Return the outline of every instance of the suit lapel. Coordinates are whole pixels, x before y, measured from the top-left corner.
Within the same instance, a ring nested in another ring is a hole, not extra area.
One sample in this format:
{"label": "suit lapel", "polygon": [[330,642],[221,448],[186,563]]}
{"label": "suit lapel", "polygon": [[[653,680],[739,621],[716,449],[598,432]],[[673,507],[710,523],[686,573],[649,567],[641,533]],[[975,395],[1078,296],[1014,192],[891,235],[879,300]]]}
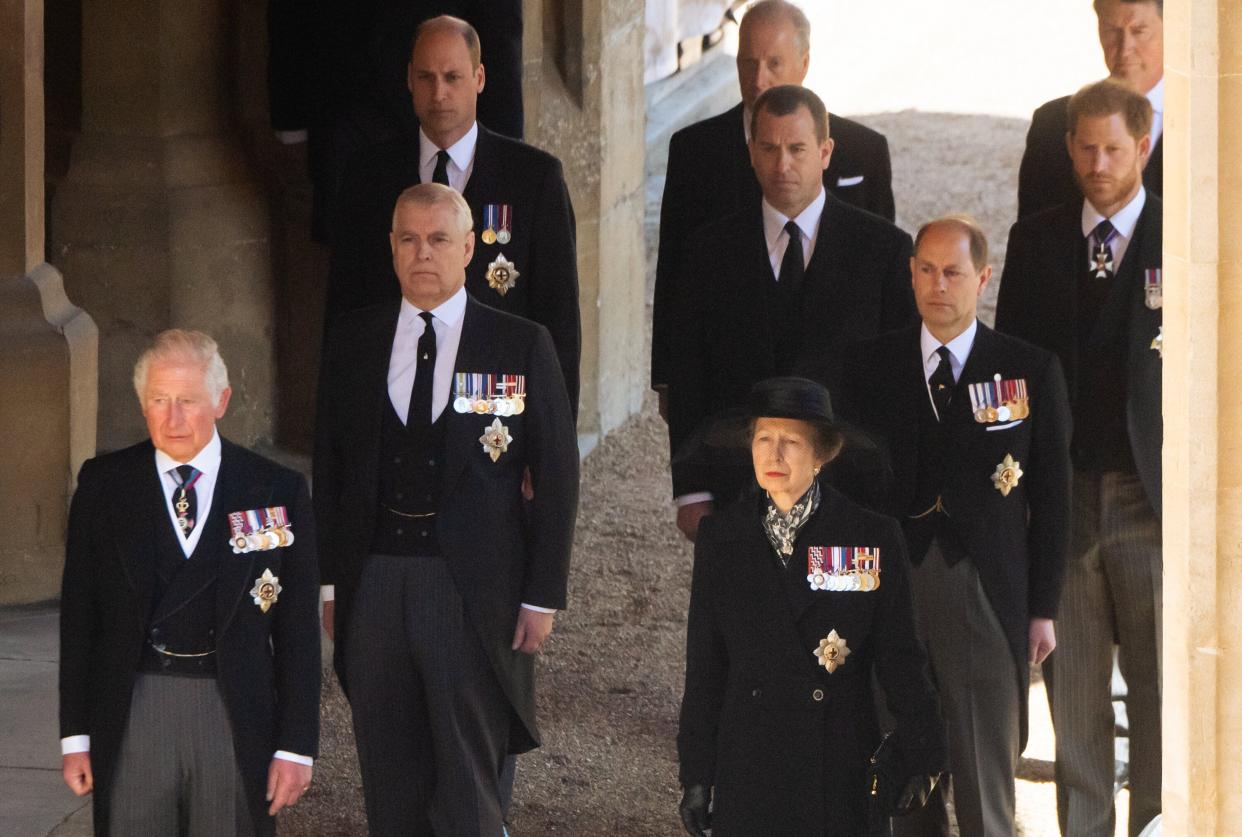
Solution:
{"label": "suit lapel", "polygon": [[386,308],[368,333],[369,343],[360,354],[358,369],[360,391],[358,401],[361,406],[357,414],[362,425],[358,434],[350,443],[361,449],[358,457],[362,496],[378,497],[378,462],[382,423],[389,400],[387,375],[400,309],[399,303]]}
{"label": "suit lapel", "polygon": [[259,552],[234,554],[228,546],[230,530],[227,521],[229,512],[243,511],[268,505],[268,497],[253,497],[246,475],[241,472],[237,458],[237,450],[231,443],[222,440],[222,459],[209,518],[195,555],[197,559],[211,556],[218,561],[216,596],[216,624],[217,640],[224,635],[231,623],[239,603],[261,573],[256,567]]}
{"label": "suit lapel", "polygon": [[495,141],[490,131],[478,123],[478,131],[471,174],[462,194],[470,206],[475,217],[475,227],[480,228],[482,220],[481,206],[488,196],[482,193],[486,185],[506,182],[498,168],[499,163],[494,152]]}
{"label": "suit lapel", "polygon": [[[787,592],[781,570],[761,524],[762,502],[758,501],[747,510],[754,510],[737,521],[733,533],[736,580],[735,589],[752,601],[748,602],[745,609],[753,625],[756,636],[769,636],[768,647],[785,651],[795,660],[803,644],[797,628],[793,605]],[[799,559],[796,550],[791,562]]]}
{"label": "suit lapel", "polygon": [[169,526],[163,493],[163,487],[155,465],[153,447],[148,443],[132,460],[118,485],[133,487],[139,494],[138,502],[134,504],[132,495],[124,491],[118,491],[111,497],[112,521],[116,535],[116,545],[127,580],[134,592],[144,618],[150,607],[157,565],[156,546],[158,542],[160,525]]}
{"label": "suit lapel", "polygon": [[[463,319],[461,336],[452,371],[475,372],[487,372],[491,364],[485,355],[490,344],[486,335],[480,331],[480,306],[472,297],[468,297]],[[444,466],[441,478],[441,497],[447,497],[451,489],[465,469],[468,454],[474,450],[470,443],[474,440],[455,438],[471,423],[458,420],[451,403],[453,397],[450,393],[450,403],[446,405]]]}

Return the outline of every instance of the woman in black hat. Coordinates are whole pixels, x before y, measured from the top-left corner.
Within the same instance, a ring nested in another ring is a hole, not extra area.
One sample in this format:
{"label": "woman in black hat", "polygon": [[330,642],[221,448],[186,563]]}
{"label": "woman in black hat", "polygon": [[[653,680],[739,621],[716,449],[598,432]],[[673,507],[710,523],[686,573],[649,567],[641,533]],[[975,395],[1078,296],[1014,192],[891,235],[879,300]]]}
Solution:
{"label": "woman in black hat", "polygon": [[[926,673],[926,654],[916,638],[905,548],[898,522],[860,507],[817,480],[821,468],[839,454],[848,434],[834,419],[827,389],[804,378],[777,378],[754,386],[746,412],[717,424],[713,440],[749,444],[759,492],[705,519],[697,537],[688,627],[686,680],[678,739],[683,798],[679,812],[688,833],[702,837],[708,827],[716,837],[767,835],[774,837],[848,837],[887,832],[887,815],[921,806],[944,765],[946,744],[936,696]],[[897,727],[882,747],[873,691],[873,667]]]}

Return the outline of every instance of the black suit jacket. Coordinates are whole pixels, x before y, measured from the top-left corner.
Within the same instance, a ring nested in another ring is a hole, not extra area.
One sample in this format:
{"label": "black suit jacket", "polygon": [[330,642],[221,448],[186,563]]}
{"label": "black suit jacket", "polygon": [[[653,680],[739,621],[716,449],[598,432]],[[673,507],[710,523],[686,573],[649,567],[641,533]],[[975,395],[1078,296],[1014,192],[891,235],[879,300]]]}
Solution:
{"label": "black suit jacket", "polygon": [[[740,103],[728,111],[675,132],[670,142],[666,178],[662,201],[653,316],[652,386],[668,384],[677,325],[674,307],[683,270],[679,260],[696,230],[726,215],[758,204],[763,196],[750,162],[743,129],[743,108]],[[830,115],[830,133],[836,142],[829,166],[824,173],[825,190],[840,200],[893,221],[895,217],[890,156],[885,136],[847,118]]]}
{"label": "black suit jacket", "polygon": [[267,21],[269,106],[273,128],[284,131],[309,130],[309,167],[314,189],[314,224],[316,239],[328,241],[327,229],[345,165],[358,151],[404,132],[410,133],[414,124],[406,78],[413,34],[421,22],[439,14],[450,14],[469,21],[478,31],[487,84],[478,99],[478,118],[504,135],[523,138],[522,55],[523,24],[521,0],[354,0],[348,4],[331,0],[269,0]]}
{"label": "black suit jacket", "polygon": [[[526,375],[526,409],[522,414],[501,419],[513,438],[508,451],[493,463],[478,440],[494,417],[446,409],[445,446],[437,521],[438,539],[467,611],[520,724],[515,725],[509,746],[517,753],[538,745],[533,688],[533,657],[510,649],[520,603],[564,609],[578,493],[578,455],[574,425],[550,338],[544,328],[469,299],[454,367],[455,371]],[[330,336],[321,388],[314,462],[314,500],[321,527],[321,570],[324,583],[336,584],[336,670],[346,688],[344,653],[351,608],[364,605],[353,598],[374,534],[377,505],[381,423],[387,397],[387,371],[400,304],[389,303],[344,314]],[[533,476],[534,501],[523,502],[520,485],[527,467]]]}
{"label": "black suit jacket", "polygon": [[[997,308],[996,329],[1019,337],[1056,353],[1064,371],[1072,404],[1079,397],[1078,284],[1086,274],[1086,247],[1081,228],[1082,198],[1018,221],[1011,229]],[[1161,514],[1162,366],[1159,354],[1151,347],[1162,326],[1162,311],[1145,307],[1144,271],[1162,267],[1162,201],[1150,192],[1117,273],[1120,279],[1092,331],[1091,344],[1105,346],[1120,329],[1127,343],[1127,398],[1125,409],[1132,453],[1148,499],[1157,515]]]}
{"label": "black suit jacket", "polygon": [[[896,736],[911,773],[933,774],[944,768],[946,744],[936,696],[928,678],[925,652],[915,634],[908,564],[900,528],[894,520],[859,507],[827,487],[820,508],[800,532],[788,568],[781,567],[761,525],[763,501],[755,495],[703,520],[697,541],[687,632],[686,677],[678,738],[681,783],[714,786],[713,835],[837,835],[855,837],[866,832],[868,758],[880,740],[871,672],[875,672],[897,726]],[[809,546],[864,546],[880,548],[880,586],[872,592],[811,591],[806,579]],[[819,665],[813,651],[833,629],[851,649],[842,666],[830,674]]]}
{"label": "black suit jacket", "polygon": [[[998,333],[979,322],[974,343],[956,387],[944,422],[942,499],[953,546],[959,546],[971,560],[1008,639],[1024,682],[1028,669],[1028,622],[1032,617],[1056,618],[1069,542],[1070,476],[1069,444],[1070,415],[1064,379],[1056,356],[1021,340]],[[919,326],[861,342],[850,365],[846,414],[876,437],[888,452],[894,476],[886,510],[902,521],[913,564],[922,562],[934,533],[930,518],[913,519],[923,512],[917,492],[920,470],[920,417],[935,422],[921,355]],[[993,381],[997,373],[1004,379],[1026,379],[1031,415],[1021,420],[983,424],[974,420],[968,385]],[[1019,463],[1024,475],[1006,497],[994,486],[991,477],[1007,454]]]}
{"label": "black suit jacket", "polygon": [[[578,401],[580,345],[581,341],[574,215],[559,161],[549,153],[492,132],[480,123],[472,172],[463,194],[474,216],[475,252],[467,271],[467,291],[487,305],[543,324],[551,334],[575,413]],[[416,134],[376,146],[354,160],[343,183],[331,262],[327,304],[328,328],[343,312],[400,298],[400,286],[393,270],[389,235],[395,203],[402,190],[420,182],[418,167],[418,140]],[[507,244],[484,244],[480,236],[485,229],[484,209],[487,204],[512,205],[512,240]],[[502,295],[486,282],[487,267],[502,254],[514,264],[519,274],[514,287]]]}
{"label": "black suit jacket", "polygon": [[[1074,178],[1072,164],[1066,148],[1066,135],[1068,128],[1067,106],[1070,97],[1066,96],[1048,102],[1038,108],[1033,115],[1019,172],[1018,215],[1019,219],[1060,204],[1079,201],[1083,198]],[[1143,173],[1144,184],[1149,193],[1160,197],[1163,190],[1163,134],[1155,144]]]}
{"label": "black suit jacket", "polygon": [[[209,515],[199,524],[206,527],[191,560],[218,561],[215,637],[218,684],[231,721],[236,755],[258,835],[274,833],[274,819],[266,815],[265,796],[268,767],[277,749],[309,756],[317,755],[320,658],[315,527],[305,480],[299,475],[223,439],[222,460]],[[163,487],[157,472],[150,441],[85,462],[71,506],[61,600],[60,675],[60,736],[90,735],[96,832],[107,834],[109,791],[129,713],[132,689],[153,605],[158,527],[171,527]],[[295,539],[291,546],[235,556],[230,543],[228,513],[282,505],[287,509]],[[276,575],[282,588],[277,601],[264,614],[248,593],[266,568]]]}
{"label": "black suit jacket", "polygon": [[[814,249],[805,274],[800,321],[780,322],[766,306],[767,290],[775,281],[768,257],[759,202],[700,231],[686,252],[679,304],[677,350],[670,365],[669,428],[675,496],[701,491],[715,491],[721,501],[743,486],[713,467],[701,467],[684,456],[704,423],[726,409],[743,405],[752,384],[777,375],[800,375],[822,383],[835,393],[839,388],[844,351],[850,343],[918,321],[908,270],[912,244],[910,236],[877,216],[850,206],[828,195]],[[789,368],[782,368],[775,353],[776,337],[791,330],[802,336],[799,350]]]}

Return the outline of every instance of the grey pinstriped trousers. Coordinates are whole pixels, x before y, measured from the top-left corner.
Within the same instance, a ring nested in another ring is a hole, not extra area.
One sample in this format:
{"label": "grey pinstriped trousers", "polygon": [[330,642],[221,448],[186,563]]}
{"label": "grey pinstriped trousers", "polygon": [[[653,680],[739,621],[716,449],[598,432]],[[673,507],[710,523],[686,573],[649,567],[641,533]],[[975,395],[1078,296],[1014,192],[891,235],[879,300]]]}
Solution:
{"label": "grey pinstriped trousers", "polygon": [[254,832],[234,751],[232,730],[215,679],[141,674],[136,677],[129,718],[112,784],[110,800],[110,833],[133,837],[247,837]]}
{"label": "grey pinstriped trousers", "polygon": [[1161,809],[1161,686],[1162,570],[1161,527],[1137,475],[1109,472],[1102,474],[1075,473],[1073,491],[1072,544],[1056,627],[1057,647],[1044,668],[1056,737],[1056,769],[1058,816],[1062,833],[1076,837],[1111,837],[1115,831],[1114,790],[1114,718],[1111,689],[1114,637],[1118,646],[1118,663],[1127,686],[1126,702],[1130,740],[1130,835],[1137,835]]}

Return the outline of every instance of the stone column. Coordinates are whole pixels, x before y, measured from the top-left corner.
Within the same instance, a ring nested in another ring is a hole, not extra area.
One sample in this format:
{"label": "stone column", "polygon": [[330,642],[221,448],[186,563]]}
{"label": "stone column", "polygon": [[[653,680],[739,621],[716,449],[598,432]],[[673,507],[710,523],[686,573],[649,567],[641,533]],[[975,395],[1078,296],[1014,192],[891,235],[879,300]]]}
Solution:
{"label": "stone column", "polygon": [[1165,4],[1166,106],[1165,126],[1164,359],[1164,767],[1164,833],[1176,835],[1242,835],[1242,830],[1242,684],[1242,470],[1242,393],[1236,383],[1242,375],[1242,152],[1242,0],[1177,0]]}
{"label": "stone column", "polygon": [[236,63],[227,0],[84,0],[82,15],[82,133],[74,145],[69,171],[52,200],[52,260],[63,270],[70,292],[100,322],[101,336],[99,441],[102,449],[117,448],[142,438],[145,433],[130,382],[133,360],[154,333],[171,326],[203,329],[218,338],[235,392],[221,430],[235,440],[247,444],[270,439],[273,413],[273,302],[267,201],[251,174],[235,126],[228,83]]}
{"label": "stone column", "polygon": [[645,268],[643,222],[644,91],[642,85],[643,59],[643,3],[639,0],[598,3],[581,0],[525,0],[526,61],[540,63],[536,73],[528,66],[524,79],[529,141],[557,155],[562,161],[576,216],[583,341],[579,429],[586,447],[640,409],[648,365],[643,346]]}
{"label": "stone column", "polygon": [[78,466],[94,452],[97,331],[90,318],[68,303],[58,273],[44,262],[44,215],[43,0],[0,0],[0,137],[0,516],[5,532],[0,541],[0,604],[43,601],[57,596],[63,558],[67,502]]}

